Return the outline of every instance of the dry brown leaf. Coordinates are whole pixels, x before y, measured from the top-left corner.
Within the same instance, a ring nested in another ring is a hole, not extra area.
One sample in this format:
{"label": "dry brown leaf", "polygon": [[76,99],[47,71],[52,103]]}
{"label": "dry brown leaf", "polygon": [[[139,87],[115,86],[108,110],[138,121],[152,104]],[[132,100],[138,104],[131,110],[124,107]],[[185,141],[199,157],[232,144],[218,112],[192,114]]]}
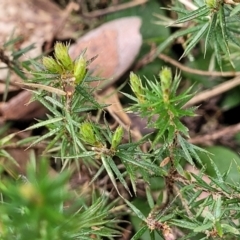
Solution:
{"label": "dry brown leaf", "polygon": [[87,49],[86,55],[89,59],[97,55],[99,56],[91,63],[90,68],[92,70],[94,70],[94,74],[112,80],[109,82],[109,86],[120,77],[133,63],[135,59],[139,52],[142,42],[142,38],[140,33],[141,19],[138,17],[127,17],[108,22],[93,30],[88,33],[79,39],[76,44],[73,44],[70,48],[70,55],[74,60],[83,50]]}
{"label": "dry brown leaf", "polygon": [[3,122],[7,120],[22,120],[31,119],[35,117],[40,116],[46,111],[39,102],[33,102],[27,105],[25,104],[30,101],[31,97],[31,93],[26,91],[23,91],[14,97],[9,101],[5,103],[5,102],[0,103],[0,122]]}
{"label": "dry brown leaf", "polygon": [[[20,37],[22,38],[21,42],[16,47],[20,49],[29,46],[30,44],[34,44],[35,48],[26,54],[22,56],[22,59],[34,58],[42,54],[42,47],[45,42],[54,38],[53,34],[57,33],[57,39],[71,38],[74,32],[73,25],[68,23],[72,20],[66,18],[65,11],[60,9],[58,6],[51,1],[47,0],[0,0],[0,43],[2,44],[7,41],[14,31],[14,37]],[[8,103],[1,103],[0,107],[1,121],[12,119],[12,120],[23,119],[30,119],[33,117],[40,117],[44,111],[40,104],[36,103],[32,103],[27,106],[25,105],[31,97],[31,92],[23,92],[14,97]],[[10,82],[20,82],[21,80],[17,75],[12,73],[11,75]],[[7,74],[7,70],[0,70],[1,81],[5,81]],[[63,18],[65,21],[59,32],[54,31]],[[12,88],[10,84],[10,91]]]}
{"label": "dry brown leaf", "polygon": [[[27,54],[27,57],[34,57],[38,56],[42,53],[42,49],[43,43],[49,39],[51,39],[53,31],[56,27],[58,23],[64,16],[64,11],[51,1],[47,0],[1,0],[0,3],[0,43],[5,42],[12,34],[14,31],[14,36],[22,36],[22,42],[19,47],[21,48],[29,45],[30,44],[35,44],[35,49]],[[71,37],[74,30],[68,30],[65,26],[69,28],[72,24],[66,24],[60,29],[62,30],[59,34],[61,39]]]}

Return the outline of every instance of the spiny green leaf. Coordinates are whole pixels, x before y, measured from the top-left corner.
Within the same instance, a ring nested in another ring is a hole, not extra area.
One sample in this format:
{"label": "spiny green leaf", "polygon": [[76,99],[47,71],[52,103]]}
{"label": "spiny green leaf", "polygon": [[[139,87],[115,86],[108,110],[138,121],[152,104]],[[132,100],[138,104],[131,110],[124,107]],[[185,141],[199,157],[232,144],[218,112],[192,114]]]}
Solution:
{"label": "spiny green leaf", "polygon": [[217,166],[214,161],[210,158],[209,159],[211,164],[214,170],[219,181],[219,182],[223,183],[223,180],[222,175],[219,170]]}
{"label": "spiny green leaf", "polygon": [[121,196],[121,195],[118,189],[114,174],[109,163],[108,158],[109,157],[107,157],[103,155],[102,154],[101,159],[103,164],[113,184],[116,190],[120,196]]}
{"label": "spiny green leaf", "polygon": [[200,25],[198,25],[196,26],[182,30],[180,30],[176,32],[169,37],[162,43],[157,47],[155,55],[157,56],[160,53],[167,48],[167,46],[177,38],[182,36],[187,35],[191,33],[195,32],[201,29],[203,27]]}
{"label": "spiny green leaf", "polygon": [[169,124],[166,120],[165,122],[163,118],[161,121],[162,123],[163,124],[159,123],[158,126],[162,126],[161,127],[157,133],[157,135],[154,140],[153,142],[153,146],[155,146],[159,141],[162,137],[167,129],[168,129],[168,124]]}
{"label": "spiny green leaf", "polygon": [[101,109],[101,105],[96,101],[94,97],[90,96],[92,95],[88,93],[84,87],[78,85],[76,88],[76,89],[78,92],[80,94],[88,101],[92,103],[93,105],[100,109]]}
{"label": "spiny green leaf", "polygon": [[64,134],[64,129],[63,129],[59,131],[57,135],[56,133],[56,136],[49,142],[47,146],[44,150],[44,153],[47,153],[49,149],[50,149],[61,139]]}
{"label": "spiny green leaf", "polygon": [[143,213],[138,209],[130,202],[126,199],[124,199],[124,200],[127,204],[138,217],[139,218],[143,221],[146,222],[147,220]]}
{"label": "spiny green leaf", "polygon": [[177,130],[183,134],[187,137],[189,137],[188,128],[184,125],[180,122],[182,121],[178,121],[180,120],[176,118],[174,119],[174,123],[176,126],[176,130]]}
{"label": "spiny green leaf", "polygon": [[220,5],[219,14],[219,18],[221,29],[222,35],[228,51],[229,52],[228,44],[227,41],[228,41],[227,36],[227,30],[225,17],[224,10],[224,6],[222,5]]}
{"label": "spiny green leaf", "polygon": [[190,174],[196,179],[197,183],[201,185],[202,187],[214,192],[217,192],[217,190],[212,187],[200,178],[200,177],[193,173]]}
{"label": "spiny green leaf", "polygon": [[215,223],[215,227],[219,236],[220,236],[221,239],[223,235],[223,230],[221,225],[219,221],[216,221]]}
{"label": "spiny green leaf", "polygon": [[123,162],[123,163],[126,169],[128,175],[130,179],[133,190],[135,195],[136,195],[137,190],[136,187],[136,177],[137,179],[136,175],[136,171],[134,167],[130,164],[129,164],[124,161]]}
{"label": "spiny green leaf", "polygon": [[188,202],[188,204],[190,207],[192,203],[195,202],[196,199],[200,196],[203,191],[201,190],[197,190],[192,197]]}
{"label": "spiny green leaf", "polygon": [[200,30],[201,31],[199,31],[192,36],[191,39],[190,43],[188,44],[183,54],[180,58],[180,59],[188,54],[192,49],[199,41],[203,36],[206,32],[208,27],[209,27],[209,22],[208,22],[204,24]]}
{"label": "spiny green leaf", "polygon": [[49,102],[53,104],[53,106],[56,106],[60,108],[60,109],[64,109],[64,107],[62,103],[61,103],[57,100],[56,99],[49,96],[45,96],[44,98]]}
{"label": "spiny green leaf", "polygon": [[[94,236],[94,234],[96,235],[104,237],[107,237],[111,239],[118,237],[121,237],[122,235],[120,231],[110,228],[106,227],[99,227],[101,228],[97,228],[93,233]],[[108,220],[107,223],[109,222]]]}
{"label": "spiny green leaf", "polygon": [[[215,29],[218,38],[217,39],[219,43],[221,48],[222,48],[224,53],[225,53],[228,58],[228,59],[232,66],[234,66],[233,63],[230,58],[230,52],[228,44],[227,28],[226,23],[224,11],[224,7],[221,5],[220,4],[219,17],[219,21],[220,23],[216,29],[216,31]],[[218,29],[220,28],[221,30],[221,31]],[[221,35],[220,37],[220,33],[221,32]]]}
{"label": "spiny green leaf", "polygon": [[199,226],[195,223],[193,223],[188,221],[176,219],[173,219],[172,221],[171,219],[171,223],[176,226],[183,227],[181,228],[189,229],[193,230],[197,228]]}
{"label": "spiny green leaf", "polygon": [[51,112],[57,117],[61,117],[62,115],[55,107],[50,104],[49,105],[49,101],[46,101],[46,99],[39,97],[37,97],[35,96],[38,101],[42,104]]}
{"label": "spiny green leaf", "polygon": [[[95,152],[93,152],[89,151],[89,153],[87,150],[86,152],[76,155],[64,156],[64,159],[76,159],[81,158],[88,157],[96,155]],[[59,157],[54,157],[57,158]]]}
{"label": "spiny green leaf", "polygon": [[101,166],[98,170],[97,172],[92,178],[89,184],[90,185],[99,177],[104,170],[105,169],[104,165],[101,165]]}
{"label": "spiny green leaf", "polygon": [[43,140],[48,138],[54,135],[59,131],[60,131],[60,128],[56,128],[58,127],[55,128],[44,135],[43,135],[36,140],[31,144],[30,144],[28,148],[30,148],[40,142],[43,141]]}
{"label": "spiny green leaf", "polygon": [[39,136],[30,136],[32,137],[28,137],[17,142],[17,145],[20,146],[25,145],[29,143],[31,143],[37,139],[38,139]]}
{"label": "spiny green leaf", "polygon": [[137,231],[131,239],[132,240],[136,240],[140,239],[140,238],[148,229],[148,228],[146,225],[144,226]]}
{"label": "spiny green leaf", "polygon": [[199,18],[200,17],[204,15],[209,15],[207,14],[211,11],[210,10],[206,5],[204,6],[203,6],[193,11],[188,13],[187,16],[185,16],[181,18],[174,22],[175,24],[184,23],[184,22]]}
{"label": "spiny green leaf", "polygon": [[221,52],[219,45],[217,38],[218,38],[217,35],[216,31],[214,31],[214,35],[216,40],[213,41],[214,48],[214,52],[219,66],[222,72],[222,58],[221,54],[220,50]]}
{"label": "spiny green leaf", "polygon": [[9,142],[12,138],[16,136],[16,133],[11,133],[13,134],[10,134],[6,136],[1,139],[0,140],[0,146],[3,146]]}
{"label": "spiny green leaf", "polygon": [[[83,106],[80,108],[74,109],[74,113],[80,113],[89,112],[93,110],[97,110],[99,109],[95,106]],[[105,104],[100,106],[103,108],[104,108],[110,105]]]}
{"label": "spiny green leaf", "polygon": [[211,201],[211,197],[209,196],[207,197],[203,200],[197,201],[200,202],[204,202],[199,204],[201,205],[198,204],[194,205],[196,204],[192,204],[192,207],[198,206],[198,208],[196,213],[195,215],[197,219],[200,215],[201,217],[204,210],[206,207],[207,206],[209,205],[208,202]]}
{"label": "spiny green leaf", "polygon": [[13,65],[11,68],[21,79],[26,80],[27,80],[27,78],[20,68],[18,67],[20,66]]}
{"label": "spiny green leaf", "polygon": [[239,12],[240,12],[240,4],[236,5],[233,9],[230,14],[230,18],[231,17],[235,15]]}
{"label": "spiny green leaf", "polygon": [[[0,149],[0,157],[3,157],[9,160],[15,165],[19,167],[19,165],[17,161],[6,151],[4,149]],[[1,160],[0,163],[2,166]]]}
{"label": "spiny green leaf", "polygon": [[213,183],[215,183],[216,186],[219,187],[225,192],[230,194],[230,188],[229,190],[225,183],[218,180],[214,178],[209,176],[209,177]]}
{"label": "spiny green leaf", "polygon": [[33,44],[26,46],[26,47],[21,49],[18,51],[12,53],[13,58],[16,59],[20,58],[23,54],[25,54],[29,51],[35,48],[35,45],[34,47],[35,44]]}
{"label": "spiny green leaf", "polygon": [[220,218],[222,214],[222,208],[221,210],[222,206],[222,203],[221,196],[218,196],[215,202],[214,209],[214,216],[216,219],[220,219]]}
{"label": "spiny green leaf", "polygon": [[[210,24],[208,30],[208,31],[205,42],[204,58],[205,58],[207,49],[207,47],[209,43],[212,38],[213,35],[214,37],[213,33],[215,30],[215,28],[217,20],[217,13],[213,13],[212,18],[211,16]],[[216,41],[214,38],[213,41]]]}
{"label": "spiny green leaf", "polygon": [[[216,219],[215,218],[211,212],[207,211],[204,213],[204,216],[206,221],[210,220],[211,222],[215,222]],[[214,204],[213,201],[212,203]]]}
{"label": "spiny green leaf", "polygon": [[158,175],[165,175],[167,174],[165,170],[152,163],[150,163],[146,161],[142,160],[138,160],[132,159],[132,156],[128,156],[127,154],[119,153],[116,155],[118,156],[124,160],[129,164],[134,164],[132,165],[140,167],[148,171],[151,171]]}
{"label": "spiny green leaf", "polygon": [[75,153],[79,153],[79,150],[76,143],[78,138],[76,128],[75,129],[73,124],[71,115],[67,112],[66,113],[66,124],[65,126],[69,133],[72,139],[72,143],[74,147],[75,151]]}
{"label": "spiny green leaf", "polygon": [[60,150],[60,155],[63,160],[64,156],[67,156],[66,150],[67,150],[69,142],[68,142],[67,138],[63,138]]}
{"label": "spiny green leaf", "polygon": [[122,173],[121,173],[116,165],[112,159],[113,158],[108,157],[108,162],[109,164],[116,176],[118,178],[125,188],[129,193],[131,195],[132,195],[125,180],[122,175]]}
{"label": "spiny green leaf", "polygon": [[238,235],[240,235],[240,233],[238,229],[234,227],[229,225],[230,224],[221,224],[221,226],[224,230],[224,232],[230,233]]}
{"label": "spiny green leaf", "polygon": [[34,126],[29,127],[26,129],[24,130],[26,131],[35,129],[41,127],[49,125],[55,123],[59,122],[63,120],[63,117],[58,117],[60,118],[55,118],[44,121],[41,122],[33,125]]}
{"label": "spiny green leaf", "polygon": [[209,222],[206,224],[204,224],[195,228],[194,231],[195,232],[205,232],[207,230],[212,229],[214,223],[213,222]]}
{"label": "spiny green leaf", "polygon": [[227,31],[227,36],[229,40],[230,41],[234,44],[238,46],[239,47],[240,47],[239,38],[237,38],[231,31],[230,32],[228,28]]}
{"label": "spiny green leaf", "polygon": [[148,186],[146,186],[145,189],[146,194],[148,203],[151,209],[153,209],[155,204],[153,198],[150,187]]}
{"label": "spiny green leaf", "polygon": [[177,135],[178,142],[180,145],[184,153],[186,159],[191,165],[195,165],[190,154],[186,145],[186,141],[182,138],[180,134]]}

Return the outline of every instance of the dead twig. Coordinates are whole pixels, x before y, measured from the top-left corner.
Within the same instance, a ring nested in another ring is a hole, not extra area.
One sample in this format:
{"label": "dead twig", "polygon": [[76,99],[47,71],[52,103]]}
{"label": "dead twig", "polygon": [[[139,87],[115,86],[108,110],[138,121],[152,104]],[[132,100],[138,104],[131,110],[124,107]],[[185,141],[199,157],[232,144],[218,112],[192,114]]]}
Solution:
{"label": "dead twig", "polygon": [[149,52],[145,55],[136,63],[134,68],[133,71],[137,71],[138,70],[144,66],[151,62],[155,59],[156,47],[156,45],[155,44],[151,44],[151,48]]}
{"label": "dead twig", "polygon": [[146,3],[149,0],[137,0],[127,3],[125,3],[114,6],[109,7],[109,8],[97,10],[90,13],[83,13],[83,16],[87,18],[94,18],[102,16],[108,14],[123,10],[129,8]]}
{"label": "dead twig", "polygon": [[233,79],[228,81],[221,84],[220,84],[214,88],[209,90],[206,90],[200,93],[195,96],[188,102],[183,106],[186,107],[187,107],[198,104],[203,101],[208,100],[208,99],[221,94],[239,85],[240,85],[240,76],[238,76],[234,78]]}
{"label": "dead twig", "polygon": [[203,144],[205,145],[210,143],[210,142],[225,136],[232,136],[239,132],[240,130],[240,123],[236,124],[231,126],[225,127],[219,130],[209,134],[205,135],[198,136],[191,139],[189,139],[189,143],[190,142],[193,144]]}
{"label": "dead twig", "polygon": [[158,57],[164,61],[169,63],[174,66],[185,72],[190,72],[188,73],[195,74],[205,76],[218,77],[222,76],[223,77],[230,77],[240,75],[240,72],[230,71],[225,72],[217,71],[206,71],[195,69],[190,68],[186,66],[185,66],[177,61],[168,56],[164,54],[159,54]]}
{"label": "dead twig", "polygon": [[79,6],[76,3],[72,2],[70,2],[67,6],[65,10],[63,15],[58,23],[54,28],[50,38],[48,40],[45,49],[47,50],[51,49],[52,43],[55,37],[58,33],[62,31],[63,27],[64,26],[66,21],[73,10],[77,11]]}

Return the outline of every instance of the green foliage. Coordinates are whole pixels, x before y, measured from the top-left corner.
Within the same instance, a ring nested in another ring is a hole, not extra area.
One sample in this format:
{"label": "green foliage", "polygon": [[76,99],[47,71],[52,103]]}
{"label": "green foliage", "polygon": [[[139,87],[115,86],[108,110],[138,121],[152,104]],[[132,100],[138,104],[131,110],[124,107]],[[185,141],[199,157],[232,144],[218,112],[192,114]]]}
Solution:
{"label": "green foliage", "polygon": [[[206,171],[210,176],[215,177],[216,175],[212,162],[216,165],[220,172],[223,177],[226,173],[229,176],[225,177],[226,181],[230,182],[231,183],[239,182],[240,178],[240,167],[239,169],[240,164],[240,160],[239,155],[229,149],[225,147],[219,146],[213,146],[211,147],[207,147],[206,150],[211,154],[210,156],[199,154],[199,156],[202,160],[204,164],[206,167]],[[209,156],[213,160],[211,161],[209,160]]]}
{"label": "green foliage", "polygon": [[10,39],[4,43],[2,45],[0,49],[0,61],[5,65],[1,65],[0,69],[6,69],[7,71],[7,75],[5,83],[6,87],[4,88],[6,89],[3,95],[3,101],[6,101],[8,94],[8,88],[9,90],[11,72],[13,72],[23,79],[26,80],[27,78],[22,70],[21,71],[22,68],[27,69],[29,66],[29,61],[24,61],[20,60],[21,56],[34,48],[34,45],[32,44],[22,49],[18,50],[13,49],[14,44],[18,43],[21,39],[20,38],[16,38],[10,37]]}
{"label": "green foliage", "polygon": [[37,169],[32,168],[35,165],[29,165],[27,176],[20,176],[17,181],[11,181],[6,179],[1,182],[0,189],[2,196],[2,200],[0,206],[1,217],[0,224],[0,235],[2,240],[19,239],[37,239],[41,240],[52,239],[60,239],[64,240],[77,239],[90,239],[94,236],[95,239],[100,239],[104,236],[109,238],[115,235],[119,235],[119,232],[113,229],[117,221],[109,219],[110,205],[106,207],[106,198],[103,196],[99,197],[89,204],[86,196],[75,196],[68,191],[66,185],[70,176],[67,171],[54,177],[50,177],[48,165],[46,160],[41,160]]}
{"label": "green foliage", "polygon": [[[81,163],[89,167],[94,167],[98,166],[100,161],[104,167],[99,169],[96,175],[100,175],[105,170],[108,174],[113,184],[118,191],[117,183],[115,177],[122,183],[126,190],[130,193],[126,180],[123,176],[127,174],[131,180],[132,187],[136,193],[136,186],[137,172],[147,171],[146,178],[148,174],[163,174],[164,171],[150,161],[145,159],[147,154],[143,154],[139,147],[140,143],[130,143],[123,145],[121,144],[123,135],[123,129],[118,127],[114,135],[110,130],[106,122],[106,129],[102,129],[100,125],[87,120],[89,115],[78,114],[86,112],[90,109],[96,109],[101,110],[104,106],[97,103],[92,95],[94,89],[89,86],[92,80],[91,76],[86,71],[86,64],[87,60],[84,60],[84,52],[74,61],[70,60],[68,53],[68,47],[58,42],[55,47],[55,59],[48,57],[43,57],[43,64],[33,62],[35,69],[31,82],[27,82],[23,85],[39,89],[35,95],[35,99],[41,102],[50,112],[47,120],[38,123],[25,130],[30,130],[45,126],[49,131],[31,143],[30,147],[44,140],[49,140],[45,150],[45,154],[50,152],[60,159],[63,169],[74,161],[79,169]],[[117,157],[126,168],[126,173],[119,171],[118,167],[114,160]],[[108,147],[109,143],[112,146]]]}
{"label": "green foliage", "polygon": [[163,51],[165,47],[169,44],[175,39],[180,36],[187,36],[187,39],[184,52],[180,58],[187,56],[194,47],[205,37],[204,55],[205,57],[209,44],[214,49],[214,53],[216,57],[218,63],[221,69],[222,69],[223,64],[222,60],[223,56],[234,66],[230,56],[232,44],[236,45],[240,48],[238,33],[239,35],[238,26],[239,18],[239,14],[238,7],[234,7],[228,4],[223,0],[210,0],[208,1],[201,0],[197,1],[194,1],[196,9],[186,10],[184,6],[182,5],[175,7],[167,8],[167,10],[176,12],[179,16],[179,18],[171,24],[181,27],[182,24],[187,22],[189,25],[187,29],[179,30],[170,37],[166,39],[163,43],[159,45],[158,52]]}
{"label": "green foliage", "polygon": [[[97,185],[99,178],[103,176],[110,180],[118,195],[125,203],[124,212],[129,213],[129,208],[138,220],[133,224],[136,231],[131,239],[174,239],[174,227],[182,233],[180,239],[232,239],[240,235],[238,219],[240,214],[239,201],[240,188],[239,184],[238,157],[219,147],[203,149],[190,143],[188,129],[182,122],[182,117],[194,117],[196,108],[186,108],[186,103],[193,97],[192,86],[184,90],[180,89],[181,78],[179,73],[173,74],[170,68],[164,66],[154,80],[143,78],[134,73],[130,73],[130,86],[134,95],[122,93],[134,102],[127,110],[136,113],[147,120],[147,127],[154,128],[154,133],[147,135],[135,142],[130,133],[127,138],[124,126],[118,126],[113,132],[104,116],[99,121],[93,121],[92,111],[102,112],[106,106],[97,102],[94,96],[96,89],[90,84],[101,79],[91,76],[87,69],[92,60],[87,60],[83,51],[77,59],[72,60],[68,53],[69,46],[56,42],[54,57],[43,57],[41,61],[29,60],[25,67],[31,73],[31,77],[25,80],[23,85],[33,90],[33,99],[43,104],[49,111],[45,119],[39,121],[24,131],[45,127],[44,135],[24,139],[16,143],[17,146],[31,148],[41,142],[44,146],[43,155],[54,158],[54,164],[60,166],[58,176],[50,177],[46,160],[40,159],[37,167],[33,163],[28,169],[26,176],[17,177],[5,163],[6,159],[13,164],[18,165],[7,150],[15,134],[4,136],[0,141],[1,168],[14,178],[10,180],[2,176],[0,187],[2,198],[0,209],[1,214],[0,227],[1,239],[75,239],[112,239],[120,234],[117,217],[112,207],[120,207],[117,201],[109,202],[106,191]],[[158,52],[163,51],[172,41],[181,36],[187,36],[182,57],[189,56],[194,47],[205,37],[204,56],[210,44],[221,69],[223,64],[221,56],[226,56],[229,62],[233,63],[231,59],[231,51],[232,43],[238,45],[237,26],[239,7],[234,7],[219,0],[195,0],[196,10],[187,10],[178,2],[174,7],[167,9],[178,13],[179,17],[173,24],[181,27],[186,23],[190,24],[188,28],[180,29],[166,39],[157,40],[162,42],[158,48]],[[83,188],[73,193],[68,184],[71,173],[70,169],[89,172],[90,178],[89,189],[92,185],[98,190],[85,192]],[[141,182],[147,201],[143,207],[138,197],[138,187]],[[227,158],[235,161],[237,166],[233,173],[231,166],[223,169],[223,163]],[[184,163],[188,163],[199,170],[198,175],[184,169]],[[16,66],[19,71],[18,63],[12,61],[9,67]],[[215,153],[214,157],[209,158],[209,153]],[[155,37],[153,33],[148,33],[148,37]],[[136,197],[135,201],[131,201],[129,197]],[[149,6],[156,6],[152,1]],[[168,29],[164,34],[168,36]],[[16,60],[19,54],[15,53]]]}
{"label": "green foliage", "polygon": [[[180,118],[184,116],[194,116],[194,108],[190,109],[183,109],[184,104],[190,99],[192,95],[190,94],[191,88],[180,94],[176,97],[176,92],[180,82],[180,76],[176,75],[172,80],[171,69],[164,68],[160,73],[160,80],[155,80],[155,82],[146,79],[146,87],[142,86],[141,79],[132,73],[130,76],[131,87],[137,98],[127,95],[128,97],[138,103],[129,108],[134,111],[138,112],[144,117],[148,117],[148,126],[158,129],[158,133],[154,142],[158,142],[163,136],[167,139],[168,144],[173,142],[177,136],[177,135],[181,133],[187,137],[188,137],[188,129],[181,123]],[[138,81],[134,80],[138,78]],[[156,116],[158,117],[156,120]]]}

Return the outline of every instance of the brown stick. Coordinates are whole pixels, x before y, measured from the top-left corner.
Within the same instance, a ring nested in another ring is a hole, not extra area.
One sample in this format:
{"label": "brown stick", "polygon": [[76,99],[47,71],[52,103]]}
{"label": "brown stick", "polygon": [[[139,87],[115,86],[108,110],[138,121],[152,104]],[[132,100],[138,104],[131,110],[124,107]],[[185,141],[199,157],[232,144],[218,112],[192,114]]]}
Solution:
{"label": "brown stick", "polygon": [[83,16],[87,18],[94,18],[102,16],[108,14],[113,13],[117,11],[119,11],[139,5],[146,3],[149,0],[137,0],[127,3],[120,4],[116,6],[112,6],[105,9],[97,10],[90,13],[84,13]]}
{"label": "brown stick", "polygon": [[240,75],[240,72],[230,71],[225,72],[217,71],[206,71],[195,69],[190,68],[186,66],[185,66],[177,61],[168,56],[164,54],[159,54],[158,57],[166,62],[167,62],[175,66],[181,70],[185,72],[188,72],[194,74],[205,76],[220,77],[218,76],[226,77],[230,77]]}
{"label": "brown stick", "polygon": [[217,131],[210,134],[199,136],[195,137],[191,139],[189,139],[189,143],[190,142],[194,144],[206,144],[210,143],[210,142],[220,138],[227,135],[228,136],[234,135],[240,131],[240,123],[237,124],[223,128]]}
{"label": "brown stick", "polygon": [[203,101],[208,100],[208,99],[221,94],[239,85],[240,85],[240,76],[238,76],[234,78],[233,79],[228,81],[221,84],[220,84],[214,88],[209,90],[206,90],[198,94],[194,97],[188,102],[184,105],[184,107],[188,107],[194,105],[195,105]]}

